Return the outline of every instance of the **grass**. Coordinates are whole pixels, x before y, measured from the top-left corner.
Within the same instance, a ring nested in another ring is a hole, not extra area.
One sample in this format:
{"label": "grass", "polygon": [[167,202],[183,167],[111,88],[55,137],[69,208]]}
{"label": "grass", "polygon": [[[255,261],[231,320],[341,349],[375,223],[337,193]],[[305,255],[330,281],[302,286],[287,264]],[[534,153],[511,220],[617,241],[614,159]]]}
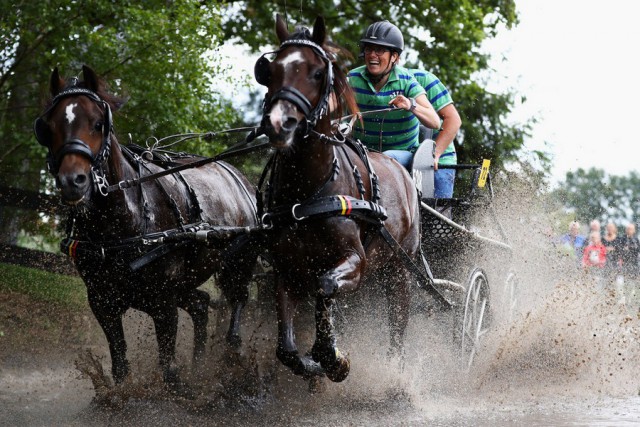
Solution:
{"label": "grass", "polygon": [[35,300],[45,302],[51,303],[72,309],[77,309],[86,308],[87,304],[87,296],[84,284],[80,278],[50,273],[36,269],[0,263],[0,292],[5,291],[9,291],[23,294]]}

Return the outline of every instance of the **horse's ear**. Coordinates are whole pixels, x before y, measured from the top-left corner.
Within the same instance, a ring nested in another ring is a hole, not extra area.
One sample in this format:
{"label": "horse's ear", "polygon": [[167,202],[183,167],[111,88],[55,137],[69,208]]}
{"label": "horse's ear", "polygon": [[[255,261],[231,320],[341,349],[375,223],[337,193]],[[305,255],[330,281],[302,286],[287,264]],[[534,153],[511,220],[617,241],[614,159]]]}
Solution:
{"label": "horse's ear", "polygon": [[98,77],[93,69],[87,65],[83,65],[82,70],[84,80],[86,88],[95,92],[97,92],[99,88],[99,81]]}
{"label": "horse's ear", "polygon": [[324,20],[322,16],[317,16],[314,25],[313,30],[312,41],[321,46],[324,44],[326,37],[326,28]]}
{"label": "horse's ear", "polygon": [[51,74],[50,79],[50,88],[51,96],[54,97],[61,91],[65,84],[64,80],[60,76],[59,72],[58,67],[55,67]]}
{"label": "horse's ear", "polygon": [[288,39],[289,33],[286,22],[284,20],[280,14],[276,14],[276,34],[280,42],[282,42]]}

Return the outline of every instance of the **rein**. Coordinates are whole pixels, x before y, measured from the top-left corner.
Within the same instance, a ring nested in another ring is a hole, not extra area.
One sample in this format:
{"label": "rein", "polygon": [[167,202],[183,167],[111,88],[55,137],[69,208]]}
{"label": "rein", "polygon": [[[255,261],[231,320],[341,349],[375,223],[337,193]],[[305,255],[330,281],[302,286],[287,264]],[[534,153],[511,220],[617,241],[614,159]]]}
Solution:
{"label": "rein", "polygon": [[[244,146],[251,142],[247,137],[247,140],[241,142],[235,145],[213,157],[206,157],[196,161],[191,162],[181,165],[165,169],[165,170],[141,177],[128,180],[119,181],[119,183],[107,186],[105,190],[107,194],[119,190],[124,190],[161,177],[179,172],[188,169],[195,168],[241,154],[247,153],[269,145],[268,141],[253,145],[249,147]],[[200,135],[209,135],[209,133]],[[195,138],[196,136],[191,137]]]}
{"label": "rein", "polygon": [[[74,85],[58,94],[52,99],[51,104],[34,122],[34,133],[37,140],[40,144],[48,149],[47,162],[49,171],[53,176],[58,172],[60,162],[65,155],[74,153],[82,155],[91,161],[91,173],[94,184],[100,194],[105,196],[112,192],[126,189],[171,174],[190,168],[196,168],[206,164],[219,161],[237,155],[253,151],[268,145],[268,142],[259,143],[250,147],[244,147],[259,136],[258,127],[243,127],[213,132],[180,134],[167,136],[158,140],[142,154],[142,158],[146,160],[153,155],[153,151],[159,151],[190,139],[200,138],[211,140],[218,135],[222,134],[251,131],[246,139],[213,157],[204,158],[197,161],[166,169],[160,172],[129,180],[122,181],[113,185],[109,185],[104,174],[104,166],[111,153],[111,139],[113,132],[112,114],[108,103],[101,98],[97,93]],[[72,96],[85,96],[104,107],[103,137],[101,147],[98,154],[94,156],[89,146],[83,141],[76,139],[66,141],[61,150],[54,156],[49,138],[49,130],[45,118],[57,105],[60,100]],[[174,140],[168,144],[160,145],[161,141]]]}

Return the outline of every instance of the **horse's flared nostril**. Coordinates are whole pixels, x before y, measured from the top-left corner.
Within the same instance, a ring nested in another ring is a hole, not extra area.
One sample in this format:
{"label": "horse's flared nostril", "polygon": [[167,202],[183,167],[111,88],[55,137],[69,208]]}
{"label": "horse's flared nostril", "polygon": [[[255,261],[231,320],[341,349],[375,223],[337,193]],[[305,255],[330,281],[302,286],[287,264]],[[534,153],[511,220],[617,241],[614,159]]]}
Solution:
{"label": "horse's flared nostril", "polygon": [[88,179],[87,175],[85,174],[78,174],[73,181],[76,187],[83,187],[86,183]]}
{"label": "horse's flared nostril", "polygon": [[294,117],[292,117],[291,116],[286,118],[283,122],[282,127],[283,131],[288,132],[289,132],[293,131],[296,127],[298,123],[297,119]]}

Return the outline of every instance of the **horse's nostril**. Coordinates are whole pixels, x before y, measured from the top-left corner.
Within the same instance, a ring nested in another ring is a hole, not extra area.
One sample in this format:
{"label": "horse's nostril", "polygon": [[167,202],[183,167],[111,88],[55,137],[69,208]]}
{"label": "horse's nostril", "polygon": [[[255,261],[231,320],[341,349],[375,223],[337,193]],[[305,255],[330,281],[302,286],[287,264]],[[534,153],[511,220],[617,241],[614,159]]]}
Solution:
{"label": "horse's nostril", "polygon": [[298,123],[295,117],[287,117],[282,126],[283,130],[287,131],[288,132],[294,130]]}
{"label": "horse's nostril", "polygon": [[74,182],[74,184],[79,187],[83,186],[87,181],[87,175],[83,174],[79,174],[75,177]]}

